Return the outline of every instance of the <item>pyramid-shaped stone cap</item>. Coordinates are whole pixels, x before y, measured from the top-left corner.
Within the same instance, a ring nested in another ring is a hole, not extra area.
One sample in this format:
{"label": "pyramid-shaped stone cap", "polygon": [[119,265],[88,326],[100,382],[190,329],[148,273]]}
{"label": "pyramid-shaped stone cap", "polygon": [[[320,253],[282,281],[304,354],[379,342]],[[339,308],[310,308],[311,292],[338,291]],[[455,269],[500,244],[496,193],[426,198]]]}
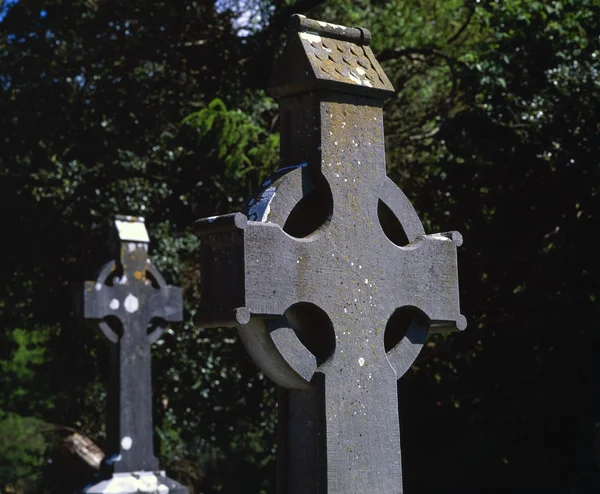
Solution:
{"label": "pyramid-shaped stone cap", "polygon": [[295,14],[291,21],[290,30],[285,48],[275,67],[268,89],[273,96],[282,97],[319,90],[325,90],[362,95],[382,99],[393,94],[394,89],[369,47],[371,32],[362,28],[351,28],[314,20]]}

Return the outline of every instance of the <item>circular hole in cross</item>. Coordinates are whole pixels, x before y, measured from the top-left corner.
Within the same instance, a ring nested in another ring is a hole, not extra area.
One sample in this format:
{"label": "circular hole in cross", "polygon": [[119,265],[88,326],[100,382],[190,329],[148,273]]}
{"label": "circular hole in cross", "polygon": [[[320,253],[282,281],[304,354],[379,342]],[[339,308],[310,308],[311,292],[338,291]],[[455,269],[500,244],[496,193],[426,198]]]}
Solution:
{"label": "circular hole in cross", "polygon": [[107,337],[107,338],[112,339],[109,335],[111,333],[115,335],[116,339],[115,344],[123,335],[123,325],[121,321],[118,317],[113,315],[109,315],[99,322],[99,325],[101,329]]}
{"label": "circular hole in cross", "polygon": [[302,197],[302,198],[294,207],[290,213],[283,227],[283,231],[289,235],[296,238],[305,238],[316,231],[330,219],[333,208],[333,201],[330,189],[324,179],[320,178],[314,185],[311,191]]}
{"label": "circular hole in cross", "polygon": [[323,364],[332,354],[335,348],[335,335],[332,322],[326,313],[321,308],[311,303],[305,302],[301,302],[293,305],[286,311],[285,315],[301,343],[314,355],[317,360],[317,365]]}
{"label": "circular hole in cross", "polygon": [[409,244],[409,240],[402,226],[395,213],[381,200],[378,201],[378,218],[382,229],[387,238],[396,245],[402,247]]}
{"label": "circular hole in cross", "polygon": [[123,277],[124,271],[121,265],[117,263],[114,268],[106,278],[104,282],[107,286],[114,286],[120,283]]}
{"label": "circular hole in cross", "polygon": [[427,328],[429,325],[429,319],[421,310],[413,306],[407,306],[396,309],[388,321],[384,334],[384,347],[386,352],[390,351],[405,337],[411,326],[415,324],[419,326]]}

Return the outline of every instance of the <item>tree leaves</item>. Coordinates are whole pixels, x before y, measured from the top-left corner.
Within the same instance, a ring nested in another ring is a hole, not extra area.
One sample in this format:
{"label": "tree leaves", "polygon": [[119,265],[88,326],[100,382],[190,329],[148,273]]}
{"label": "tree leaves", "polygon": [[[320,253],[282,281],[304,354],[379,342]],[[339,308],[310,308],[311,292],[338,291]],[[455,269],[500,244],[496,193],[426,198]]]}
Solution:
{"label": "tree leaves", "polygon": [[[459,261],[462,303],[470,325],[465,333],[430,339],[413,372],[400,383],[406,491],[478,492],[483,488],[550,488],[581,492],[599,484],[590,446],[592,423],[600,418],[581,397],[596,393],[590,379],[598,313],[598,258],[593,240],[598,223],[600,170],[597,165],[599,38],[599,0],[525,1],[460,0],[251,2],[253,24],[239,37],[239,4],[215,8],[214,2],[82,2],[46,2],[43,17],[36,2],[15,2],[2,22],[0,88],[1,134],[0,198],[5,236],[0,274],[0,344],[2,443],[8,431],[26,435],[15,422],[33,420],[75,427],[102,443],[106,351],[95,329],[76,321],[67,288],[72,282],[90,279],[108,256],[106,231],[114,213],[144,214],[152,237],[151,258],[169,282],[185,287],[187,321],[166,332],[153,351],[157,448],[162,465],[201,492],[273,492],[276,407],[274,390],[248,359],[233,330],[194,328],[189,322],[197,297],[197,241],[190,227],[197,218],[239,210],[255,186],[278,165],[277,104],[263,92],[289,16],[294,10],[335,23],[368,27],[373,35],[371,45],[398,91],[385,106],[388,172],[413,201],[429,232],[457,229],[466,237]],[[5,461],[13,471],[41,468],[44,444],[14,449]],[[53,453],[55,471],[33,477],[26,490],[60,489],[66,468]]]}
{"label": "tree leaves", "polygon": [[203,109],[188,115],[182,123],[191,125],[199,130],[200,138],[212,137],[215,141],[217,152],[217,158],[225,162],[225,176],[230,179],[238,180],[244,177],[248,172],[260,169],[272,170],[278,161],[279,140],[277,134],[267,134],[267,131],[254,123],[251,118],[239,110],[228,110],[221,99],[215,98]]}

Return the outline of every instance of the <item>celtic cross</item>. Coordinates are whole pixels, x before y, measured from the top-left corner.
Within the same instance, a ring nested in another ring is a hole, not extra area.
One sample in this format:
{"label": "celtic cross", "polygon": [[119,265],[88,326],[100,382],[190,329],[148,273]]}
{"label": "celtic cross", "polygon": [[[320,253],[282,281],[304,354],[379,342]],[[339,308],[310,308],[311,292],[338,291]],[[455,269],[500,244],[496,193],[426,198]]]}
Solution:
{"label": "celtic cross", "polygon": [[199,220],[195,226],[200,239],[201,299],[194,321],[198,326],[237,326],[247,350],[269,377],[284,389],[280,395],[279,492],[287,494],[399,494],[402,490],[397,381],[415,360],[429,332],[465,329],[466,319],[460,314],[457,269],[457,248],[463,240],[457,232],[427,235],[410,201],[386,175],[382,106],[384,98],[392,94],[394,89],[369,48],[370,32],[294,16],[290,36],[270,85],[271,93],[280,99],[282,168],[263,184],[244,212]]}
{"label": "celtic cross", "polygon": [[115,492],[124,493],[139,487],[161,489],[168,486],[171,492],[188,492],[184,487],[160,473],[158,461],[153,452],[152,394],[150,350],[152,344],[162,335],[164,322],[182,321],[182,296],[180,287],[168,286],[160,273],[153,267],[148,258],[149,239],[143,218],[118,215],[114,222],[118,243],[118,259],[104,265],[95,281],[85,281],[83,292],[83,314],[86,319],[98,320],[101,331],[111,344],[111,380],[107,391],[108,399],[107,446],[105,465],[113,475],[111,480],[97,484],[85,492]]}

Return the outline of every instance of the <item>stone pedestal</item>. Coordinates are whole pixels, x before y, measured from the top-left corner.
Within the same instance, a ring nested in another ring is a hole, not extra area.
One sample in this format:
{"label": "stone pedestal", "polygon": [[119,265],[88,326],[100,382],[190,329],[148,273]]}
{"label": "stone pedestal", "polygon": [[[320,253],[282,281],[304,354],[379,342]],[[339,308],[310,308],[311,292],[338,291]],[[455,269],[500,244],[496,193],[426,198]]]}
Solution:
{"label": "stone pedestal", "polygon": [[136,494],[140,493],[165,494],[188,494],[188,489],[181,484],[167,477],[164,471],[154,472],[143,472],[114,473],[111,478],[99,482],[82,490],[86,494]]}

